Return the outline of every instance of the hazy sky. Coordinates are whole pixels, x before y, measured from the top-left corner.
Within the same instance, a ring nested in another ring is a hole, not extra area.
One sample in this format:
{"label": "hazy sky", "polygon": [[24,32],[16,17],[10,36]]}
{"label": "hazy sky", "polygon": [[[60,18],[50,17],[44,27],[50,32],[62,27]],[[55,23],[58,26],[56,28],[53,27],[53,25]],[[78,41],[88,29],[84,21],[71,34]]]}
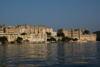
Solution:
{"label": "hazy sky", "polygon": [[4,24],[14,26],[26,24],[26,23],[30,25],[44,25],[48,27],[49,28],[53,28],[55,32],[58,28],[62,28],[63,27],[67,30],[71,30],[71,28],[75,28],[75,29],[79,28],[83,29],[87,28],[89,31],[93,32],[99,30],[100,30],[100,0],[0,0],[0,25]]}

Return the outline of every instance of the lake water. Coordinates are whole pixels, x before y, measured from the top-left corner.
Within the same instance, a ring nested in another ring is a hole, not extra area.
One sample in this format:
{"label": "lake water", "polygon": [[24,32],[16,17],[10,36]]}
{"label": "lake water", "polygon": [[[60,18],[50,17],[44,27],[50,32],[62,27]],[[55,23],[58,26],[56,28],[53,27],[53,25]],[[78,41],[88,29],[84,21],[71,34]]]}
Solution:
{"label": "lake water", "polygon": [[34,67],[38,66],[40,67],[44,66],[49,67],[100,67],[100,42],[94,43],[70,43],[62,44],[58,43],[46,44],[36,44],[16,45],[11,44],[7,45],[0,45],[0,67]]}

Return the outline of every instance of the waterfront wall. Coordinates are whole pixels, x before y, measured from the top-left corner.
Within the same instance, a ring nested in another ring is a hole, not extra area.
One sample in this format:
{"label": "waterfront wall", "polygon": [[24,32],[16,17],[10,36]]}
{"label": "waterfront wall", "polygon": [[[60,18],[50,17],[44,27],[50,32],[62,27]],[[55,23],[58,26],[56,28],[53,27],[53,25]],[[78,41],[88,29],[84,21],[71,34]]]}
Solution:
{"label": "waterfront wall", "polygon": [[[16,37],[22,37],[24,41],[25,40],[29,40],[31,42],[40,42],[47,41],[47,36],[46,32],[50,32],[52,37],[57,36],[57,33],[53,31],[53,29],[52,28],[48,28],[45,26],[31,26],[27,24],[23,25],[19,25],[16,27],[14,27],[6,25],[1,25],[0,28],[0,36],[6,36],[7,37],[9,42],[14,41],[18,38]],[[21,35],[22,33],[26,33],[28,35]]]}
{"label": "waterfront wall", "polygon": [[58,29],[58,34],[63,33],[64,33],[66,37],[75,38],[77,38],[79,40],[83,40],[92,41],[96,41],[96,36],[97,38],[96,34],[91,34],[93,33],[87,34],[83,34],[84,30],[78,29],[73,29],[73,28],[70,30],[65,30],[65,28],[61,28],[63,29]]}
{"label": "waterfront wall", "polygon": [[0,34],[0,37],[5,36],[7,37],[9,42],[16,41],[17,38],[19,37],[23,38],[23,41],[29,40],[29,42],[46,42],[47,40],[47,34],[30,34],[24,35],[12,34]]}

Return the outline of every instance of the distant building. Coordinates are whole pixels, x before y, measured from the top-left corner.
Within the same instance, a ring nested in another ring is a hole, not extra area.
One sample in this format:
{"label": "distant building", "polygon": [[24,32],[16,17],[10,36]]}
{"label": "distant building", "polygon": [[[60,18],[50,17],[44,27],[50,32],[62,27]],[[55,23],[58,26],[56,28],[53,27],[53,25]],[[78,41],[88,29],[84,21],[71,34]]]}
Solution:
{"label": "distant building", "polygon": [[5,33],[9,33],[9,34],[13,33],[17,34],[26,33],[33,33],[37,34],[40,33],[44,33],[47,28],[46,26],[30,26],[27,24],[23,25],[18,25],[17,27],[13,27],[5,26],[3,24],[2,28],[3,28]]}
{"label": "distant building", "polygon": [[97,35],[97,41],[100,41],[100,31],[95,31],[97,32],[92,32]]}
{"label": "distant building", "polygon": [[17,38],[19,37],[23,38],[23,41],[29,40],[27,41],[32,42],[46,42],[47,40],[47,35],[46,34],[42,34],[38,33],[40,34],[30,34],[24,35],[12,34],[0,34],[0,37],[5,36],[6,36],[9,42],[16,41]]}
{"label": "distant building", "polygon": [[[52,31],[54,30],[51,28],[50,29],[45,26],[30,26],[27,24],[23,25],[19,25],[16,27],[5,25],[0,25],[0,36],[7,36],[8,40],[8,41],[12,41],[16,40],[17,37],[21,37],[25,40],[29,40],[30,42],[41,41],[47,41],[47,36],[46,32],[50,32],[52,34],[52,38],[53,37],[57,35],[57,33]],[[27,35],[19,35],[21,34],[24,33],[29,34]]]}
{"label": "distant building", "polygon": [[25,33],[36,33],[34,34],[42,33],[51,32],[52,34],[52,36],[56,36],[56,32],[55,31],[54,33],[52,28],[48,28],[45,26],[30,26],[27,24],[23,25],[19,25],[16,27],[14,27],[6,25],[2,25],[1,27],[4,32],[5,33],[9,34],[7,33],[11,34],[12,33],[18,34]]}
{"label": "distant building", "polygon": [[4,32],[2,27],[0,25],[0,34],[3,34]]}
{"label": "distant building", "polygon": [[[58,29],[58,34],[63,33],[64,33],[66,37],[75,38],[77,38],[79,40],[83,40],[92,41],[96,41],[96,34],[91,34],[93,33],[87,34],[83,34],[84,30],[78,29],[73,29],[73,28],[70,30],[65,30],[65,28],[61,28],[63,29]],[[86,30],[87,30],[87,29],[86,28]]]}

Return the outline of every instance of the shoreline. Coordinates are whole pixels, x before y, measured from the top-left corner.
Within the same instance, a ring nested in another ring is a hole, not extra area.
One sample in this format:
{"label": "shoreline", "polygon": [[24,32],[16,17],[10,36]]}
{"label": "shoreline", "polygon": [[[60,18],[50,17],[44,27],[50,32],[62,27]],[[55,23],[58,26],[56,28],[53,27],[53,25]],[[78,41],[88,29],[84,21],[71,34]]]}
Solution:
{"label": "shoreline", "polygon": [[2,44],[0,41],[0,45],[5,45],[12,44],[47,44],[60,43],[83,43],[96,42],[100,42],[100,41],[86,41],[88,42],[80,41],[71,41],[69,42],[25,42],[19,43],[15,42],[15,43],[8,42],[4,44]]}

